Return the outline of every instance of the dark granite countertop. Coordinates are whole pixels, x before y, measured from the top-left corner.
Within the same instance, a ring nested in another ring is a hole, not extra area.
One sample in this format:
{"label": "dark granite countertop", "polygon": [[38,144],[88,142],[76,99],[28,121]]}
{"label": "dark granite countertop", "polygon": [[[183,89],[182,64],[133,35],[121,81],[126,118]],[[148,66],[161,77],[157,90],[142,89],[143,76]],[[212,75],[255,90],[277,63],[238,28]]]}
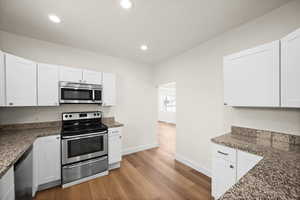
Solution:
{"label": "dark granite countertop", "polygon": [[296,200],[300,200],[300,141],[300,137],[267,131],[253,129],[249,129],[237,127],[233,127],[232,132],[212,139],[213,142],[219,144],[258,155],[264,158],[244,176],[230,189],[220,198],[221,200],[244,199],[273,199]]}
{"label": "dark granite countertop", "polygon": [[[37,137],[56,135],[60,134],[61,130],[61,124],[58,120],[54,122],[28,123],[22,124],[0,125],[0,179],[4,175],[9,168],[15,164],[15,163],[32,144],[33,144]],[[103,123],[110,128],[121,127],[124,125],[114,120],[114,118],[103,118]]]}
{"label": "dark granite countertop", "polygon": [[102,119],[102,123],[106,125],[108,128],[112,128],[123,127],[124,125],[114,120],[116,119],[113,117],[110,118],[104,118]]}
{"label": "dark granite countertop", "polygon": [[4,175],[9,168],[13,165],[34,142],[37,137],[47,136],[52,135],[56,135],[60,134],[60,127],[59,123],[52,122],[50,123],[35,123],[30,126],[27,123],[22,130],[21,125],[19,125],[15,129],[13,125],[5,125],[0,127],[0,179]]}

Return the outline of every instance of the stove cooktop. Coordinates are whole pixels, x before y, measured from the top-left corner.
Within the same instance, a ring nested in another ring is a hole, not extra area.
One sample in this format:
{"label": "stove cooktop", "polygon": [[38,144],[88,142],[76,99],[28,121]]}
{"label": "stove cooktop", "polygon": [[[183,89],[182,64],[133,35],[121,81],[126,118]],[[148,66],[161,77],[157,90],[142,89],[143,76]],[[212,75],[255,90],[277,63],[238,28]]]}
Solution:
{"label": "stove cooktop", "polygon": [[90,112],[70,113],[64,113],[62,114],[63,118],[62,123],[62,128],[61,135],[64,136],[73,136],[92,133],[103,132],[108,130],[107,126],[102,123],[101,120],[101,112],[97,111],[95,112]]}

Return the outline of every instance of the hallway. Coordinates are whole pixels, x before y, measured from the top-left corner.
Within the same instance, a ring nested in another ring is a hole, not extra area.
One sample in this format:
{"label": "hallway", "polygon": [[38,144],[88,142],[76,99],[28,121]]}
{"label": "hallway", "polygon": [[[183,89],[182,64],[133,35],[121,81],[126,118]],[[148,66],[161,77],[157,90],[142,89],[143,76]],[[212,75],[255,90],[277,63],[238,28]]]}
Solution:
{"label": "hallway", "polygon": [[171,155],[174,159],[175,158],[176,140],[176,126],[177,125],[163,122],[158,122],[158,137],[159,139],[160,149]]}

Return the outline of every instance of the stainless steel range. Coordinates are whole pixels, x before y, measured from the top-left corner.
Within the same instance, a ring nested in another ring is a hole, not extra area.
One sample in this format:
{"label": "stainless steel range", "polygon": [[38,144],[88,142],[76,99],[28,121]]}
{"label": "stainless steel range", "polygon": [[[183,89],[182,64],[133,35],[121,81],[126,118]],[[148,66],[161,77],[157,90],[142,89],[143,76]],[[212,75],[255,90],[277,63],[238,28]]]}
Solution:
{"label": "stainless steel range", "polygon": [[98,111],[94,112],[86,112],[62,113],[62,130],[61,134],[62,142],[61,141],[62,149],[61,153],[62,165],[62,181],[63,187],[67,187],[90,179],[96,177],[108,174],[108,129],[105,125],[101,123],[102,113]]}

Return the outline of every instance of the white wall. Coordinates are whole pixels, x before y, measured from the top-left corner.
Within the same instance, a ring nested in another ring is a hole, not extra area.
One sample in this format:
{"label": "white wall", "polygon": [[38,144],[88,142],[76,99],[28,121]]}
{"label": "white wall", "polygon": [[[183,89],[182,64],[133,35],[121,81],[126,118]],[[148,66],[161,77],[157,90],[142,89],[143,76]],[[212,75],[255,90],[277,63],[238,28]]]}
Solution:
{"label": "white wall", "polygon": [[101,108],[95,105],[66,105],[59,107],[52,107],[12,108],[0,108],[0,124],[30,122],[34,122],[60,120],[62,111],[79,111],[102,110],[104,111],[105,116],[115,116],[118,121],[125,124],[124,131],[124,140],[123,144],[125,151],[135,147],[157,143],[156,136],[157,105],[156,96],[156,89],[153,84],[153,75],[152,68],[146,65],[132,62],[127,60],[106,56],[83,50],[20,36],[5,32],[0,32],[0,49],[7,52],[29,59],[40,62],[76,67],[80,67],[99,71],[116,73],[117,77],[117,106],[114,108]]}
{"label": "white wall", "polygon": [[170,95],[174,96],[175,95],[176,97],[176,88],[167,88],[159,87],[158,90],[158,120],[164,122],[176,124],[176,112],[171,112],[165,111],[161,109],[161,100],[162,96]]}
{"label": "white wall", "polygon": [[177,132],[176,155],[179,158],[190,162],[196,167],[209,174],[211,169],[211,138],[229,131],[231,125],[236,125],[255,128],[281,131],[293,134],[300,135],[300,109],[264,109],[242,108],[232,108],[223,106],[223,92],[222,57],[235,52],[268,42],[279,39],[287,34],[300,27],[300,1],[294,1],[264,16],[225,33],[192,49],[185,53],[160,64],[156,68],[156,85],[169,82],[176,82],[177,102]]}

